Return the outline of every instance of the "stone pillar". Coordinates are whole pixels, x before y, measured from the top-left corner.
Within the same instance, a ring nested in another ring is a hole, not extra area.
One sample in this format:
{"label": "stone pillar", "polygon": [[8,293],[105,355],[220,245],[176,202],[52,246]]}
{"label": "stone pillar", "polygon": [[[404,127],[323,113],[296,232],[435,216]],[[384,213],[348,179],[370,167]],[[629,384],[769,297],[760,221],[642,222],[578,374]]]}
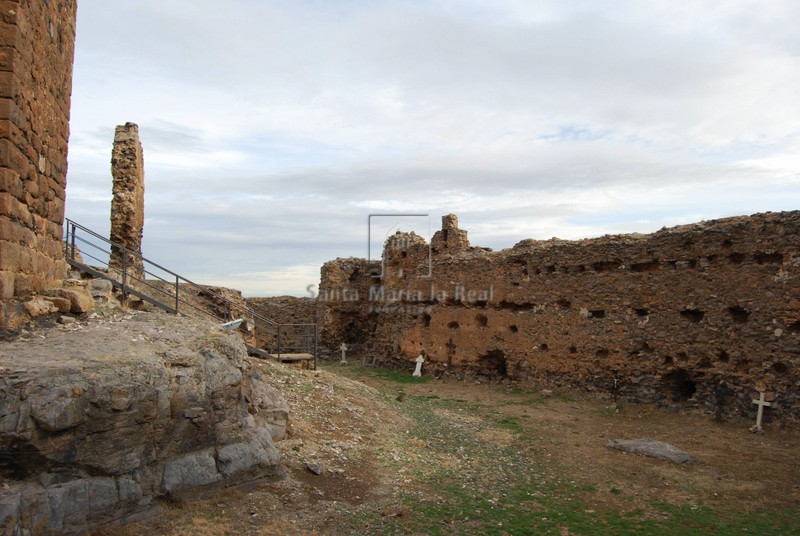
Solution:
{"label": "stone pillar", "polygon": [[76,13],[76,0],[5,0],[0,3],[0,327],[14,328],[18,321],[17,300],[59,285],[66,274],[67,266],[63,259],[62,241],[68,146]]}
{"label": "stone pillar", "polygon": [[467,235],[467,231],[459,229],[458,224],[458,217],[454,214],[449,214],[442,217],[442,226],[441,230],[436,232],[431,240],[432,249],[434,253],[440,253],[455,254],[463,251],[469,249],[470,245]]}
{"label": "stone pillar", "polygon": [[109,267],[121,268],[124,256],[126,265],[141,275],[144,269],[140,260],[144,218],[144,169],[142,148],[139,138],[137,125],[131,122],[116,127],[111,163],[113,182],[113,196],[111,208],[111,229],[110,238],[112,242],[127,249],[124,255],[121,247],[112,247],[112,255],[109,261]]}

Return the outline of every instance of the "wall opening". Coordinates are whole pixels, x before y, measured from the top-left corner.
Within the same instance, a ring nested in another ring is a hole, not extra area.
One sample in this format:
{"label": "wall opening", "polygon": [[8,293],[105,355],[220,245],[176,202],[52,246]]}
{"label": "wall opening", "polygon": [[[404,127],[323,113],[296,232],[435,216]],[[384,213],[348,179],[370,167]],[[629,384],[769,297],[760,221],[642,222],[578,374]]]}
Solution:
{"label": "wall opening", "polygon": [[592,318],[604,318],[606,314],[604,310],[601,309],[597,310],[591,310],[589,311],[591,319]]}
{"label": "wall opening", "polygon": [[648,272],[657,271],[659,267],[659,263],[658,258],[650,261],[639,263],[635,263],[631,265],[631,271],[636,272]]}
{"label": "wall opening", "polygon": [[783,260],[783,254],[779,253],[771,253],[757,252],[754,256],[756,263],[761,265],[765,264],[778,265],[782,264]]}
{"label": "wall opening", "polygon": [[736,323],[746,323],[749,318],[750,312],[743,308],[739,306],[732,306],[727,308],[732,320]]}
{"label": "wall opening", "polygon": [[503,351],[498,349],[488,351],[488,353],[480,357],[478,362],[480,367],[479,373],[489,376],[499,377],[503,378],[507,376],[507,362],[506,357]]}
{"label": "wall opening", "polygon": [[458,330],[459,328],[459,323],[456,321],[452,321],[448,323],[448,328],[452,330]]}
{"label": "wall opening", "polygon": [[616,270],[621,266],[621,261],[599,261],[592,264],[592,269],[596,272],[606,272]]}
{"label": "wall opening", "polygon": [[423,325],[425,328],[429,328],[431,324],[431,315],[427,313],[424,313],[422,319],[423,317]]}
{"label": "wall opening", "polygon": [[788,366],[785,364],[781,362],[776,362],[769,368],[775,373],[780,374],[784,374],[789,371],[788,370]]}
{"label": "wall opening", "polygon": [[644,308],[637,308],[633,310],[635,311],[635,312],[638,317],[645,317],[649,315],[650,313],[648,309]]}
{"label": "wall opening", "polygon": [[515,325],[510,325],[509,327],[509,331],[512,333],[517,333],[518,331],[518,327]]}
{"label": "wall opening", "polygon": [[531,303],[518,303],[502,300],[499,305],[501,308],[506,309],[517,311],[526,311],[534,309],[535,305]]}
{"label": "wall opening", "polygon": [[728,255],[728,257],[729,261],[733,264],[738,264],[736,265],[743,263],[746,257],[744,254],[735,252]]}
{"label": "wall opening", "polygon": [[689,400],[696,391],[696,384],[685,370],[677,369],[664,375],[661,380],[667,396],[674,402],[684,402]]}
{"label": "wall opening", "polygon": [[695,323],[699,323],[704,317],[705,312],[697,309],[686,309],[680,312],[681,317],[682,317],[690,322]]}
{"label": "wall opening", "polygon": [[728,362],[730,358],[729,354],[724,350],[719,350],[717,353],[717,359],[722,362]]}
{"label": "wall opening", "polygon": [[609,354],[610,354],[609,350],[603,348],[596,350],[596,357],[600,359],[603,359],[608,358]]}
{"label": "wall opening", "polygon": [[800,333],[800,321],[795,321],[787,327],[787,330],[792,333]]}
{"label": "wall opening", "polygon": [[476,322],[479,327],[487,327],[488,323],[488,319],[486,315],[482,314],[478,314],[477,316],[476,314]]}
{"label": "wall opening", "polygon": [[565,299],[558,299],[556,303],[559,307],[563,309],[568,310],[571,308],[571,303],[569,300]]}
{"label": "wall opening", "polygon": [[545,343],[544,343],[539,346],[539,347],[542,352],[548,352],[549,350],[549,346]]}

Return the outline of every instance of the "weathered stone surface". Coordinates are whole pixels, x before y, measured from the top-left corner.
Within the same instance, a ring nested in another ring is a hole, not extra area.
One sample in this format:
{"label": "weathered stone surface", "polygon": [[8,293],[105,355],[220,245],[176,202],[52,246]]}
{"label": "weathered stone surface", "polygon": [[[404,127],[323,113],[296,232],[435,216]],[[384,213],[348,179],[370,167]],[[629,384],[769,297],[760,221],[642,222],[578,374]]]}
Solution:
{"label": "weathered stone surface", "polygon": [[651,439],[628,440],[622,439],[617,439],[613,440],[609,440],[607,444],[609,448],[666,460],[680,464],[692,463],[693,459],[688,453],[673,446],[663,442]]}
{"label": "weathered stone surface", "polygon": [[57,0],[29,2],[10,0],[2,3],[2,30],[0,34],[0,147],[0,314],[0,328],[15,328],[28,319],[27,311],[11,302],[25,299],[54,285],[63,278],[67,266],[62,257],[61,240],[66,180],[69,119],[76,12],[76,0]]}
{"label": "weathered stone surface", "polygon": [[[264,298],[246,298],[246,306],[262,317],[283,324],[303,324],[316,323],[316,301],[312,299],[292,296],[280,296]],[[261,325],[260,320],[254,320],[260,348],[276,348],[278,341],[278,334],[276,329]],[[298,332],[285,327],[281,333],[283,345],[287,343],[287,337],[296,339],[292,341],[302,347],[303,345]]]}
{"label": "weathered stone surface", "polygon": [[800,211],[730,218],[665,229],[650,235],[620,235],[581,240],[523,240],[510,249],[493,252],[470,246],[463,233],[456,232],[456,219],[446,215],[432,249],[415,235],[396,235],[387,240],[382,263],[358,259],[337,259],[323,265],[317,312],[324,355],[336,359],[340,343],[346,342],[352,355],[375,355],[381,362],[413,370],[413,361],[422,350],[426,351],[426,370],[436,375],[476,376],[514,383],[531,389],[578,388],[636,401],[648,401],[677,410],[694,409],[722,418],[755,418],[749,391],[760,381],[778,396],[766,417],[791,423],[800,421],[800,279]]}
{"label": "weathered stone surface", "polygon": [[86,421],[89,402],[84,395],[84,391],[80,387],[60,386],[54,388],[50,385],[46,385],[41,389],[29,394],[30,398],[30,416],[43,431],[50,432],[57,432],[78,426]]}
{"label": "weathered stone surface", "polygon": [[274,441],[278,441],[284,439],[288,421],[289,409],[287,404],[280,394],[265,383],[261,381],[254,381],[253,386],[252,395],[248,408],[251,414],[256,415],[260,418],[263,426],[268,430]]}
{"label": "weathered stone surface", "polygon": [[10,487],[0,491],[0,533],[71,534],[151,508],[153,498],[166,494],[190,494],[199,488],[233,485],[254,479],[282,474],[272,437],[283,437],[288,409],[280,395],[265,384],[251,366],[240,336],[223,332],[216,325],[158,313],[134,313],[125,321],[91,321],[78,332],[55,328],[24,342],[20,340],[0,345],[0,448],[0,476]]}
{"label": "weathered stone surface", "polygon": [[94,300],[92,296],[85,287],[75,286],[72,287],[47,290],[47,294],[55,297],[59,297],[70,301],[70,308],[69,312],[80,314],[91,312],[95,306]]}
{"label": "weathered stone surface", "polygon": [[113,194],[111,208],[111,227],[110,240],[121,247],[113,246],[108,267],[122,268],[124,260],[126,268],[142,274],[144,269],[141,260],[141,244],[143,235],[144,215],[144,172],[143,153],[136,124],[130,122],[116,127],[111,163],[111,168],[113,179]]}
{"label": "weathered stone surface", "polygon": [[59,311],[58,307],[52,302],[42,297],[34,297],[24,303],[25,311],[33,318]]}
{"label": "weathered stone surface", "polygon": [[163,481],[163,488],[168,492],[173,493],[195,488],[201,488],[219,482],[223,476],[218,472],[213,449],[207,449],[200,452],[195,452],[173,459],[165,465]]}
{"label": "weathered stone surface", "polygon": [[269,431],[263,429],[252,431],[249,435],[253,436],[249,440],[224,446],[218,450],[217,457],[220,471],[224,477],[229,478],[233,476],[250,474],[255,470],[256,474],[266,471],[270,471],[278,465],[279,456],[274,446]]}
{"label": "weathered stone surface", "polygon": [[71,301],[69,299],[52,296],[41,296],[41,298],[50,302],[55,306],[58,311],[62,313],[67,313],[71,311],[72,305]]}

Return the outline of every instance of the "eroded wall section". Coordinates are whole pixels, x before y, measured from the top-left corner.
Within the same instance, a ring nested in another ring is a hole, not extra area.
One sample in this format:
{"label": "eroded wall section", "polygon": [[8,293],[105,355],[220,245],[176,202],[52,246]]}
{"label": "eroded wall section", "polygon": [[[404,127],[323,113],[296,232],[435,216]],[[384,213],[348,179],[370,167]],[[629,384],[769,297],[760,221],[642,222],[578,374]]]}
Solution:
{"label": "eroded wall section", "polygon": [[[470,246],[463,230],[448,248],[433,248],[432,277],[426,278],[430,248],[423,242],[392,237],[387,242],[382,266],[362,259],[337,259],[323,265],[319,300],[323,343],[331,356],[342,340],[362,352],[373,353],[385,361],[408,364],[424,349],[428,357],[427,371],[434,374],[479,375],[532,386],[577,387],[680,408],[694,407],[723,418],[753,414],[752,394],[757,387],[777,393],[771,418],[799,421],[800,349],[800,211],[731,218],[666,229],[650,235],[620,235],[584,240],[523,240],[510,249],[494,252]],[[440,233],[454,235],[454,221],[448,216],[432,244],[448,243]]]}

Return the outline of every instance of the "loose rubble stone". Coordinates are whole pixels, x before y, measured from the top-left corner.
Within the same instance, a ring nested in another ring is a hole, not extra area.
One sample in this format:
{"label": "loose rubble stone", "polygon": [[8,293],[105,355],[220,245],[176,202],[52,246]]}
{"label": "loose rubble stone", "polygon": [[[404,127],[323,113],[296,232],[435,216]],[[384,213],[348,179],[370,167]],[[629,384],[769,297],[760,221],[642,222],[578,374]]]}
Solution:
{"label": "loose rubble stone", "polygon": [[666,443],[650,439],[629,440],[621,439],[609,440],[607,444],[609,448],[666,460],[680,464],[685,464],[692,463],[693,459],[688,453]]}
{"label": "loose rubble stone", "polygon": [[51,302],[42,297],[36,297],[24,303],[25,310],[33,318],[59,311],[58,308]]}
{"label": "loose rubble stone", "polygon": [[317,463],[307,462],[306,461],[305,465],[308,470],[313,473],[317,475],[320,475],[322,471],[321,465]]}

